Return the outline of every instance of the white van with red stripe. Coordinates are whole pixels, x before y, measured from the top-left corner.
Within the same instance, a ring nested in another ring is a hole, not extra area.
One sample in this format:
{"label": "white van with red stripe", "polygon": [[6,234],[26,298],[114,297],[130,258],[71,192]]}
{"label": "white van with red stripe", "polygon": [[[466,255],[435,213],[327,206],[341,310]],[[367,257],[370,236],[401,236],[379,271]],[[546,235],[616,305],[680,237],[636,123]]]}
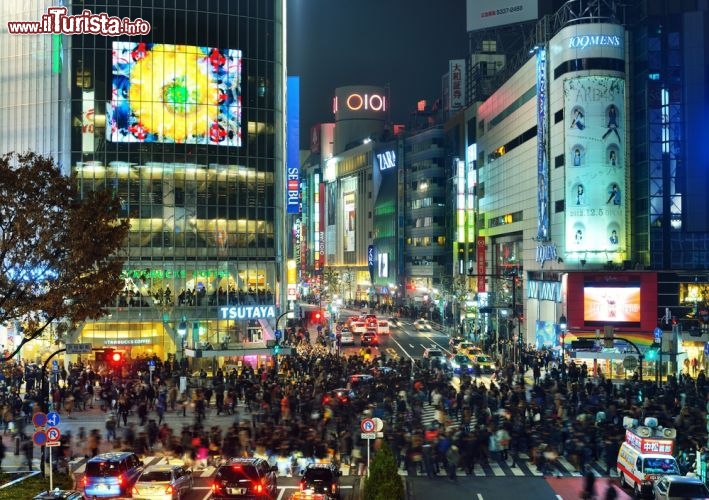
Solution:
{"label": "white van with red stripe", "polygon": [[626,441],[621,445],[617,459],[617,465],[621,486],[626,484],[632,488],[637,497],[642,497],[651,494],[654,481],[664,475],[680,475],[679,467],[673,454],[674,448],[675,429],[657,427],[657,420],[653,418],[647,418],[644,426],[626,427]]}

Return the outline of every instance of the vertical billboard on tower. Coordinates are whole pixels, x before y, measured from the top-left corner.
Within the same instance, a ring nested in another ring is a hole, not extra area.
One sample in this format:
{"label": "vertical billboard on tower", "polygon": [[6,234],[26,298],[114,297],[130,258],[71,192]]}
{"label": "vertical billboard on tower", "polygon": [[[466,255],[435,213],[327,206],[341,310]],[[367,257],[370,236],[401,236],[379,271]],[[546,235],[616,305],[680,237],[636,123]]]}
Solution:
{"label": "vertical billboard on tower", "polygon": [[453,111],[459,110],[465,107],[465,88],[466,84],[465,77],[465,59],[456,59],[454,60],[449,60],[449,90],[448,88],[450,104],[449,109]]}
{"label": "vertical billboard on tower", "polygon": [[601,261],[615,260],[616,254],[625,252],[626,210],[627,206],[624,115],[625,83],[623,78],[606,76],[588,76],[568,79],[564,81],[566,180],[566,252],[578,254],[591,261],[596,255]]}
{"label": "vertical billboard on tower", "polygon": [[356,213],[356,192],[352,191],[348,192],[345,192],[343,196],[344,214],[344,252],[354,252],[355,250]]}
{"label": "vertical billboard on tower", "polygon": [[546,50],[542,48],[537,51],[536,72],[537,80],[536,84],[537,94],[537,167],[538,171],[537,220],[537,239],[541,241],[547,240],[549,236],[549,174],[547,144],[548,131],[547,96],[547,77]]}
{"label": "vertical billboard on tower", "polygon": [[301,212],[300,186],[299,127],[299,93],[300,82],[299,77],[295,76],[287,77],[286,138],[286,205],[288,214],[297,214]]}

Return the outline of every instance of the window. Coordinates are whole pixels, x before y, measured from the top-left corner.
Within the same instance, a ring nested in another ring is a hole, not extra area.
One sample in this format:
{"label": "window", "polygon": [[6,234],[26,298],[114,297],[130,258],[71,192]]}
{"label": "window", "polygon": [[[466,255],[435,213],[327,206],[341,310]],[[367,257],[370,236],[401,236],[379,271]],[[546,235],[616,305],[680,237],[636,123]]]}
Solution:
{"label": "window", "polygon": [[554,164],[555,168],[558,168],[564,166],[565,162],[565,155],[563,154],[556,156],[554,160]]}
{"label": "window", "polygon": [[563,212],[565,209],[565,200],[563,199],[561,200],[559,200],[555,201],[555,213]]}
{"label": "window", "polygon": [[564,112],[563,108],[554,113],[554,123],[558,123],[564,120]]}

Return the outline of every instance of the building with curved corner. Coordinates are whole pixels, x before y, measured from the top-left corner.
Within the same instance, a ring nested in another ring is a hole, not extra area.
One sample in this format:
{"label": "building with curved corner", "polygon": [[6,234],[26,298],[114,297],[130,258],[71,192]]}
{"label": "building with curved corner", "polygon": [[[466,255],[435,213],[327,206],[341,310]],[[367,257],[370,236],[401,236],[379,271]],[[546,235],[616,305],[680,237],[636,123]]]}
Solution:
{"label": "building with curved corner", "polygon": [[[162,2],[128,0],[119,3],[99,1],[65,2],[70,14],[89,12],[149,23],[149,34],[112,36],[90,34],[13,36],[3,32],[0,53],[5,85],[0,101],[0,143],[4,151],[29,149],[53,156],[67,174],[74,174],[81,189],[109,188],[121,202],[121,216],[131,220],[124,272],[125,287],[106,317],[83,324],[70,341],[120,349],[133,358],[156,355],[163,359],[205,347],[232,347],[237,343],[262,342],[272,329],[285,295],[282,277],[284,191],[285,3],[279,0],[235,2],[220,0],[208,3],[179,0],[167,6]],[[35,2],[36,9],[3,6],[3,21],[40,19],[53,2]]]}

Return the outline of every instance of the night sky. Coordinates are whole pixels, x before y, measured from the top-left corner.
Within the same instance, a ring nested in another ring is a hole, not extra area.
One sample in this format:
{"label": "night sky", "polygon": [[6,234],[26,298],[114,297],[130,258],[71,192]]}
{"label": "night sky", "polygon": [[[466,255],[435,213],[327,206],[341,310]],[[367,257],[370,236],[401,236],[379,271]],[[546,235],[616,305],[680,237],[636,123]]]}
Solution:
{"label": "night sky", "polygon": [[334,121],[331,106],[335,88],[348,85],[390,85],[390,115],[394,123],[408,123],[408,118],[421,98],[431,102],[441,96],[441,78],[448,70],[448,59],[465,58],[467,50],[465,7],[466,0],[287,0],[288,15],[287,56],[287,75],[300,77],[301,147],[307,147],[310,127],[317,123]]}

